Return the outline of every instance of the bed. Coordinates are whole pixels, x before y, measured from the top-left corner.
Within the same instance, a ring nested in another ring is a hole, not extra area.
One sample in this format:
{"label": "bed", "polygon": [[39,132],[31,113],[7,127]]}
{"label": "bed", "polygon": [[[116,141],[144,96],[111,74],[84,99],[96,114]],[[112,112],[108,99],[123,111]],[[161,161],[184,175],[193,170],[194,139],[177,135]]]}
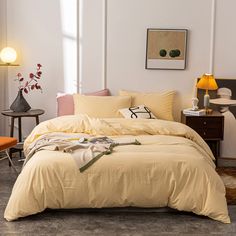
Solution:
{"label": "bed", "polygon": [[33,143],[42,136],[67,134],[74,135],[84,135],[88,137],[107,136],[116,142],[134,139],[139,141],[141,145],[116,146],[111,154],[103,156],[83,172],[80,172],[71,154],[59,151],[43,150],[36,152],[27,162],[16,181],[4,214],[4,218],[9,221],[41,212],[48,208],[55,209],[90,208],[135,207],[155,208],[160,207],[168,207],[182,211],[187,211],[206,216],[224,223],[230,223],[225,196],[225,189],[224,184],[215,170],[214,158],[208,146],[195,131],[183,124],[176,122],[157,119],[134,119],[112,118],[103,119],[91,118],[86,115],[69,115],[56,118],[40,123],[27,138],[24,145],[25,151]]}

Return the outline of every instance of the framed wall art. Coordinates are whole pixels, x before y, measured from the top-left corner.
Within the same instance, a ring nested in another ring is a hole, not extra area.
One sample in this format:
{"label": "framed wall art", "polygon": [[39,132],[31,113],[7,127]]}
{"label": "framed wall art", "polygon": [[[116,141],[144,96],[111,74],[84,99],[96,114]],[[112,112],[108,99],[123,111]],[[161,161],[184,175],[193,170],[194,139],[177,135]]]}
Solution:
{"label": "framed wall art", "polygon": [[184,70],[186,66],[186,59],[187,41],[187,37],[188,29],[156,29],[150,28],[147,29],[146,52],[146,62],[145,69],[167,69],[180,70]]}

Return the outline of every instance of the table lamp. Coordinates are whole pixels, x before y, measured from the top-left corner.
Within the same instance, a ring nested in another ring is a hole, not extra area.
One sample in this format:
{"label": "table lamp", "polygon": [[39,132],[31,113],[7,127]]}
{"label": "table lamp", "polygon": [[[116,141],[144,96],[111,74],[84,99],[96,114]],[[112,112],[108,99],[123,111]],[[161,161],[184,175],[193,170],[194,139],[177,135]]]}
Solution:
{"label": "table lamp", "polygon": [[13,48],[9,47],[6,47],[2,49],[0,53],[0,58],[3,63],[4,64],[0,64],[0,66],[19,66],[18,64],[14,64],[15,61],[17,57],[17,53],[16,52]]}
{"label": "table lamp", "polygon": [[209,109],[209,103],[210,97],[208,93],[208,90],[215,90],[219,87],[218,86],[213,75],[212,74],[208,74],[206,73],[205,75],[204,73],[198,82],[196,86],[200,89],[205,89],[206,91],[205,95],[204,96],[204,107],[206,111],[206,113],[211,113],[212,111],[213,110]]}

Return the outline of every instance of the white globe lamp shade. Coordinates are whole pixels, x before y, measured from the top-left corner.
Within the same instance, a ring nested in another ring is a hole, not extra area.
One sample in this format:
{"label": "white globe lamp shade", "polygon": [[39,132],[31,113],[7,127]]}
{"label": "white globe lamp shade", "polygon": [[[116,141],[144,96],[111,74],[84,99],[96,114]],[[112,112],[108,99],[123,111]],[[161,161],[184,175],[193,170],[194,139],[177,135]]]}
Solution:
{"label": "white globe lamp shade", "polygon": [[16,52],[13,48],[9,47],[6,47],[2,49],[0,53],[0,58],[4,63],[8,64],[13,63],[16,59],[17,58],[17,54]]}

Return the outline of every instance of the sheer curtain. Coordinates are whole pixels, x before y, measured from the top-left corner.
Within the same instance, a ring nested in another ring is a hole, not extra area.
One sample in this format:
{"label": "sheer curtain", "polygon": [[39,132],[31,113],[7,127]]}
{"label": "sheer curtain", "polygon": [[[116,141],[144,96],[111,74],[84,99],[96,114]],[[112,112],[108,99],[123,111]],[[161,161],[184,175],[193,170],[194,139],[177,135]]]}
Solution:
{"label": "sheer curtain", "polygon": [[[0,67],[0,112],[4,109],[6,109],[7,105],[7,67]],[[0,0],[0,51],[5,45],[6,47],[6,1],[8,0]],[[6,118],[2,115],[0,115],[0,136],[5,135],[6,135]]]}

